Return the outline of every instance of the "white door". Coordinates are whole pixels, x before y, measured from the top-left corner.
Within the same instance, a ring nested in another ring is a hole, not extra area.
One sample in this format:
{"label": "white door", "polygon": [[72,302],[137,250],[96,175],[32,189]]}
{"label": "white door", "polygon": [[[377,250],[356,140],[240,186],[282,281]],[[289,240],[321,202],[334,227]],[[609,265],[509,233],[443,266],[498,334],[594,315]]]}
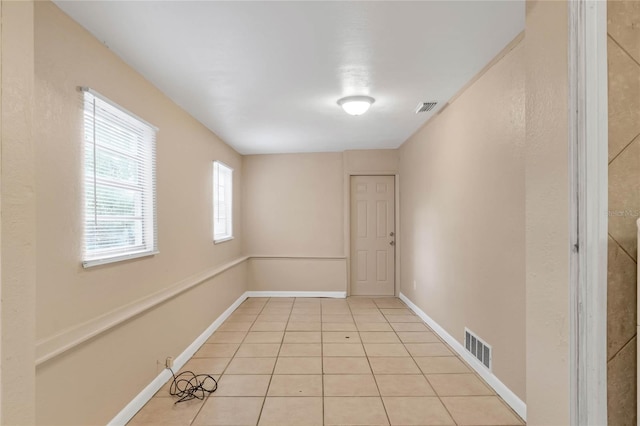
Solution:
{"label": "white door", "polygon": [[370,296],[395,296],[395,180],[394,176],[351,176],[351,295]]}

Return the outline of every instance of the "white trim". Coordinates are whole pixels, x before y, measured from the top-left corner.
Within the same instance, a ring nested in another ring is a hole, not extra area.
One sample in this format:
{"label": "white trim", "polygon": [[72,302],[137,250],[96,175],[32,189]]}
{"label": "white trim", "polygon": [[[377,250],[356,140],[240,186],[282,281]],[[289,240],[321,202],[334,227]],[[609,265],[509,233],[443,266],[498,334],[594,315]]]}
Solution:
{"label": "white trim", "polygon": [[512,391],[465,349],[463,345],[457,340],[402,293],[399,293],[399,298],[431,328],[437,334],[465,360],[502,398],[522,419],[526,420],[526,404]]}
{"label": "white trim", "polygon": [[95,337],[124,322],[153,308],[158,305],[171,299],[200,284],[205,282],[246,261],[249,257],[242,257],[226,264],[187,278],[170,287],[136,301],[105,314],[64,330],[55,335],[36,341],[36,367],[41,364],[60,355],[90,339]]}
{"label": "white trim", "polygon": [[214,245],[216,244],[220,244],[225,242],[233,240],[236,237],[232,236],[230,236],[216,240],[214,238]]}
{"label": "white trim", "polygon": [[268,297],[281,298],[279,297],[288,298],[294,298],[292,297],[301,298],[346,298],[346,291],[297,291],[247,291],[245,294],[249,297],[260,298]]}
{"label": "white trim", "polygon": [[133,253],[108,257],[100,258],[92,260],[86,260],[82,261],[83,268],[87,269],[90,268],[102,265],[141,258],[154,256],[160,253],[160,252],[156,250],[154,251],[145,251],[137,253]]}
{"label": "white trim", "polygon": [[[127,424],[135,415],[164,385],[171,377],[171,372],[167,369],[165,369],[148,385],[111,420],[108,425],[118,426]],[[247,292],[245,292],[226,310],[199,336],[174,360],[174,371],[181,369],[184,365],[209,338],[216,330],[240,305],[243,301],[247,299]]]}
{"label": "white trim", "polygon": [[114,107],[118,109],[137,120],[145,125],[149,127],[156,132],[158,132],[159,128],[138,116],[115,102],[96,91],[88,87],[81,86],[77,88],[81,92],[85,92],[89,93],[95,97]]}
{"label": "white trim", "polygon": [[569,3],[570,34],[569,43],[569,81],[570,99],[569,130],[571,203],[570,208],[571,237],[570,302],[570,402],[571,424],[576,425],[607,424],[607,267],[608,243],[607,239],[608,217],[608,116],[607,31],[606,2],[590,0],[579,0]]}

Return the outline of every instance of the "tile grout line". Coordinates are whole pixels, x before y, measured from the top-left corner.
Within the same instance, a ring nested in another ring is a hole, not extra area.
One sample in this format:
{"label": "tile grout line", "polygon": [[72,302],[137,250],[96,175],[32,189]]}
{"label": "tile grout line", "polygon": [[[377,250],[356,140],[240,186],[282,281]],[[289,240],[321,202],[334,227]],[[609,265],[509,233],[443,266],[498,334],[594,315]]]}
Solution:
{"label": "tile grout line", "polygon": [[640,133],[639,133],[633,137],[612,159],[608,161],[608,166],[611,166],[612,163],[626,150],[637,140],[640,135]]}
{"label": "tile grout line", "polygon": [[[242,340],[238,345],[232,356],[230,357],[229,361],[225,367],[220,374],[218,381],[219,382],[222,378],[228,367],[234,359],[242,344],[248,335],[250,330],[256,322],[258,317],[264,309],[266,302],[265,303],[260,310],[246,332]],[[193,425],[200,414],[206,403],[211,395],[208,395],[204,400],[199,410],[190,423],[190,425]],[[241,303],[231,314],[223,324],[227,322],[228,320],[238,309],[242,307]],[[216,385],[216,391],[217,389],[217,383]],[[192,357],[189,361],[194,358]]]}
{"label": "tile grout line", "polygon": [[619,355],[622,350],[626,348],[633,339],[637,337],[637,333],[638,332],[634,333],[632,337],[622,345],[620,349],[613,355],[612,355],[610,359],[607,360],[607,364],[608,364],[615,358]]}
{"label": "tile grout line", "polygon": [[633,61],[636,65],[640,67],[640,63],[636,60],[634,56],[633,56],[628,52],[626,48],[625,48],[608,32],[607,31],[607,36]]}
{"label": "tile grout line", "polygon": [[[385,403],[381,393],[378,385],[377,380],[370,362],[369,355],[366,351],[366,348],[363,341],[359,330],[358,333],[366,358],[370,368],[379,396],[381,402],[387,418],[389,425],[392,425],[391,420]],[[372,298],[373,304],[377,307],[378,313],[382,315],[380,309]],[[352,307],[349,306],[350,312]],[[387,319],[383,316],[386,322]],[[385,323],[389,324],[388,321]],[[355,318],[354,321],[355,323]],[[357,324],[356,327],[357,329]]]}
{"label": "tile grout line", "polygon": [[[399,335],[397,330],[389,323],[392,329],[396,336],[403,346],[409,355],[411,359],[418,368],[418,369],[433,391],[435,396],[443,407],[455,425],[458,425],[451,413],[446,406],[442,400],[440,396],[418,364],[415,359],[413,355],[406,346],[405,342],[403,342]],[[406,309],[410,311],[412,315],[416,316],[406,305],[402,302]],[[421,319],[419,323],[424,324],[424,323]],[[387,318],[385,315],[385,319]]]}
{"label": "tile grout line", "polygon": [[[275,361],[273,366],[271,372],[268,385],[264,396],[263,401],[257,421],[255,425],[259,425],[263,413],[264,407],[266,403],[266,400],[275,371],[279,358],[280,352],[281,352],[285,334],[291,317],[291,315],[296,298],[294,298],[294,302],[291,306],[287,320],[283,331],[282,337],[280,341],[280,346],[276,355]],[[265,305],[266,306],[273,298],[269,298],[269,299]]]}
{"label": "tile grout line", "polygon": [[615,238],[609,233],[608,232],[608,237],[610,237],[616,244],[633,262],[637,264],[638,263],[636,259],[634,259],[628,251],[618,242],[616,238]]}

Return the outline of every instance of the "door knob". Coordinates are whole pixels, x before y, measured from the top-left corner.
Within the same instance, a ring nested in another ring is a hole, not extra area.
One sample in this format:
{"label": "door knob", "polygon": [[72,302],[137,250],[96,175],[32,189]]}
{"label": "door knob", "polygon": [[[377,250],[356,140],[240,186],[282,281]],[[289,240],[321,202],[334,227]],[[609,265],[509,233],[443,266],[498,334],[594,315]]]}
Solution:
{"label": "door knob", "polygon": [[390,232],[389,236],[392,237],[396,234],[394,232]]}
{"label": "door knob", "polygon": [[395,241],[391,241],[389,244],[392,246],[395,246]]}

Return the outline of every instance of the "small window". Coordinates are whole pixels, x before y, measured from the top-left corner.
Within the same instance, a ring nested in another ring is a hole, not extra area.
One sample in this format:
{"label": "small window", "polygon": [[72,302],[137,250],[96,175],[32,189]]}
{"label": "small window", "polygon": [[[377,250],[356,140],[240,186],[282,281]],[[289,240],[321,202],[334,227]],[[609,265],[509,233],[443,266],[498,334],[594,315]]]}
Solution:
{"label": "small window", "polygon": [[229,240],[233,238],[232,223],[232,181],[233,169],[218,161],[214,161],[213,166],[213,224],[214,242],[217,243]]}
{"label": "small window", "polygon": [[83,267],[86,267],[149,255],[157,253],[157,237],[155,179],[155,137],[157,129],[91,90],[83,88],[84,94],[84,213],[85,217],[84,234]]}

